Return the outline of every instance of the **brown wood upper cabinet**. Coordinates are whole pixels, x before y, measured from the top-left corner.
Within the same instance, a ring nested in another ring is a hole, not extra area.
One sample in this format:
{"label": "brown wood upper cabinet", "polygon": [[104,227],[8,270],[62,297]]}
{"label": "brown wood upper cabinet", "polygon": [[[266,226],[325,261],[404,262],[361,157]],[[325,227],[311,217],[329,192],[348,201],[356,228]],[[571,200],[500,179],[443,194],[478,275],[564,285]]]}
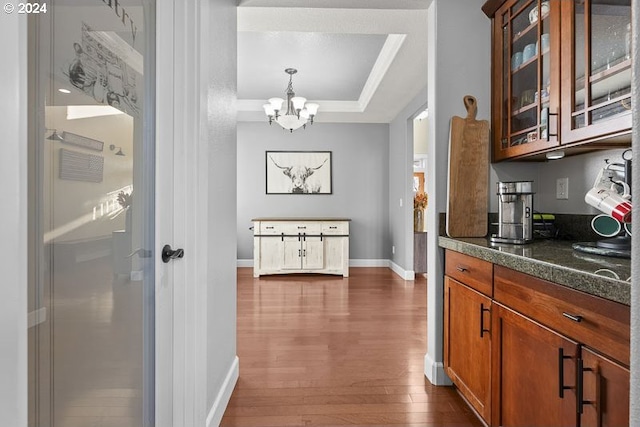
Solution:
{"label": "brown wood upper cabinet", "polygon": [[549,0],[488,0],[482,9],[493,19],[492,92],[493,161],[529,156],[556,149],[582,146],[579,150],[586,151],[596,148],[609,148],[615,145],[630,144],[631,115],[630,110],[630,49],[629,44],[631,15],[630,0],[581,0],[571,1]]}
{"label": "brown wood upper cabinet", "polygon": [[630,134],[631,126],[631,0],[603,0],[557,1],[561,6],[562,27],[560,36],[562,61],[561,66],[561,144],[568,144],[581,141],[595,140],[602,137],[613,137]]}

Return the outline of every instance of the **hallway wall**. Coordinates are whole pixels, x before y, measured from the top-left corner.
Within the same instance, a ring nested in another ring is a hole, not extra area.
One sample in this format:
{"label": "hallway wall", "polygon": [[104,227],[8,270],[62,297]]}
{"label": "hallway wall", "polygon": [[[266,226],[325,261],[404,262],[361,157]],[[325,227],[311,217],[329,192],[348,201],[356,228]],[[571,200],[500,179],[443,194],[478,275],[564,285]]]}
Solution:
{"label": "hallway wall", "polygon": [[210,0],[200,21],[205,33],[201,41],[202,51],[208,53],[200,86],[206,90],[202,95],[201,114],[202,123],[201,140],[208,146],[205,172],[209,193],[207,201],[208,225],[205,244],[208,256],[207,273],[207,343],[206,347],[207,385],[206,409],[209,413],[207,420],[208,426],[214,426],[218,424],[236,380],[238,371],[236,352],[236,202],[235,180],[236,174],[236,110],[235,106],[237,65],[237,9],[235,0]]}
{"label": "hallway wall", "polygon": [[[252,224],[250,220],[256,217],[284,217],[317,216],[350,218],[350,259],[365,260],[387,260],[391,254],[388,233],[388,212],[387,208],[389,173],[387,158],[388,154],[388,124],[376,124],[315,123],[292,133],[286,132],[276,124],[270,125],[266,122],[238,122],[238,172],[237,195],[238,216],[237,227],[239,260],[253,260],[253,235],[249,228]],[[311,151],[332,151],[332,195],[267,195],[265,183],[265,151]]]}

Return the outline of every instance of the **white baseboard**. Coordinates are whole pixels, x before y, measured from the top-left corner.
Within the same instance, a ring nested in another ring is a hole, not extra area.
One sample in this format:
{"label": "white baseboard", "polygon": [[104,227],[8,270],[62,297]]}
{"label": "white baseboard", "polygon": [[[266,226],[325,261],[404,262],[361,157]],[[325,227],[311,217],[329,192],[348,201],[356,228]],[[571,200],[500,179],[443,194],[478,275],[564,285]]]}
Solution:
{"label": "white baseboard", "polygon": [[239,376],[239,359],[236,355],[219,392],[208,414],[206,421],[206,427],[215,427],[219,426],[228,403]]}
{"label": "white baseboard", "polygon": [[424,371],[425,375],[430,382],[434,385],[439,386],[449,386],[453,384],[444,370],[444,366],[442,362],[436,362],[432,359],[428,353],[424,356]]}
{"label": "white baseboard", "polygon": [[[349,267],[389,267],[390,260],[385,259],[349,259]],[[253,267],[253,259],[237,259],[237,267]]]}
{"label": "white baseboard", "polygon": [[349,267],[389,267],[389,260],[385,259],[349,259]]}
{"label": "white baseboard", "polygon": [[[415,272],[410,270],[405,270],[393,262],[387,259],[349,259],[349,266],[354,268],[363,267],[384,267],[389,268],[405,280],[409,280],[410,281],[415,280]],[[237,267],[246,267],[253,268],[253,259],[237,259]]]}
{"label": "white baseboard", "polygon": [[389,261],[390,266],[389,264],[390,269],[396,273],[398,275],[404,280],[408,280],[410,281],[415,280],[415,275],[414,271],[409,270],[405,270],[398,265],[392,261]]}

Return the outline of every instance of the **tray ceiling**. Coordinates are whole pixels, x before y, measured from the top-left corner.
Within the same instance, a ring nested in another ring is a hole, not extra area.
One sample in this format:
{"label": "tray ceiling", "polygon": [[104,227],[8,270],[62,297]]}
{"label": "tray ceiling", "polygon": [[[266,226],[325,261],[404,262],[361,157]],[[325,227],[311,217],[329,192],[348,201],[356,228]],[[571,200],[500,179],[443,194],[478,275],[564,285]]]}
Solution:
{"label": "tray ceiling", "polygon": [[[288,77],[283,70],[290,67],[300,70],[292,79],[296,94],[320,103],[317,122],[356,122],[389,123],[426,85],[427,77],[426,2],[407,0],[393,3],[394,9],[381,7],[390,5],[389,1],[369,2],[382,8],[359,9],[362,2],[354,1],[340,2],[344,8],[333,7],[330,0],[318,0],[313,3],[322,7],[264,7],[264,5],[289,5],[288,1],[242,0],[238,9],[238,117],[240,121],[265,121],[262,105],[269,97],[284,97]],[[310,4],[296,1],[295,4]]]}

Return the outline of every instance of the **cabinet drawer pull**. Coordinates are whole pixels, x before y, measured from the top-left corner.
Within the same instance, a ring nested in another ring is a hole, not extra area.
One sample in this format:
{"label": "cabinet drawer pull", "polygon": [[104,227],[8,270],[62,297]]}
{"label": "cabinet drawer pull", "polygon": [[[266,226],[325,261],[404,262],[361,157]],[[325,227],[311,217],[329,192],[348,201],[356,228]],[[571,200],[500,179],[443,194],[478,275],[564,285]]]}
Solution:
{"label": "cabinet drawer pull", "polygon": [[301,229],[306,229],[306,226],[299,226],[296,228]]}
{"label": "cabinet drawer pull", "polygon": [[302,256],[301,253],[301,249],[299,249],[298,252],[298,256],[301,257]]}
{"label": "cabinet drawer pull", "polygon": [[274,229],[274,226],[267,226],[264,228],[269,229]]}
{"label": "cabinet drawer pull", "polygon": [[563,311],[562,315],[567,318],[575,322],[580,323],[582,320],[582,316],[578,315],[574,315],[564,312]]}
{"label": "cabinet drawer pull", "polygon": [[457,266],[456,269],[460,272],[467,272],[469,271],[467,267],[459,266]]}
{"label": "cabinet drawer pull", "polygon": [[491,312],[491,308],[485,308],[483,303],[481,303],[480,308],[480,338],[483,338],[483,335],[485,332],[490,333],[490,329],[485,329],[484,326],[484,313],[487,312]]}
{"label": "cabinet drawer pull", "polygon": [[331,226],[328,228],[332,229],[336,229],[339,227],[335,226]]}
{"label": "cabinet drawer pull", "polygon": [[559,375],[558,379],[559,389],[559,397],[564,399],[564,390],[572,389],[572,387],[564,385],[564,359],[571,359],[571,356],[564,356],[564,348],[558,348],[558,360],[559,366],[558,371]]}
{"label": "cabinet drawer pull", "polygon": [[[592,368],[585,368],[583,359],[579,358],[577,361],[577,371],[576,386],[577,414],[583,414],[584,404],[593,404],[597,402],[587,401],[584,400],[584,372],[594,371]],[[600,415],[599,410],[600,405],[597,403],[598,418],[601,419]],[[599,390],[596,390],[596,394],[599,395]],[[597,381],[595,386],[599,389]],[[600,421],[597,425],[601,426]],[[599,400],[599,396],[595,397]]]}

